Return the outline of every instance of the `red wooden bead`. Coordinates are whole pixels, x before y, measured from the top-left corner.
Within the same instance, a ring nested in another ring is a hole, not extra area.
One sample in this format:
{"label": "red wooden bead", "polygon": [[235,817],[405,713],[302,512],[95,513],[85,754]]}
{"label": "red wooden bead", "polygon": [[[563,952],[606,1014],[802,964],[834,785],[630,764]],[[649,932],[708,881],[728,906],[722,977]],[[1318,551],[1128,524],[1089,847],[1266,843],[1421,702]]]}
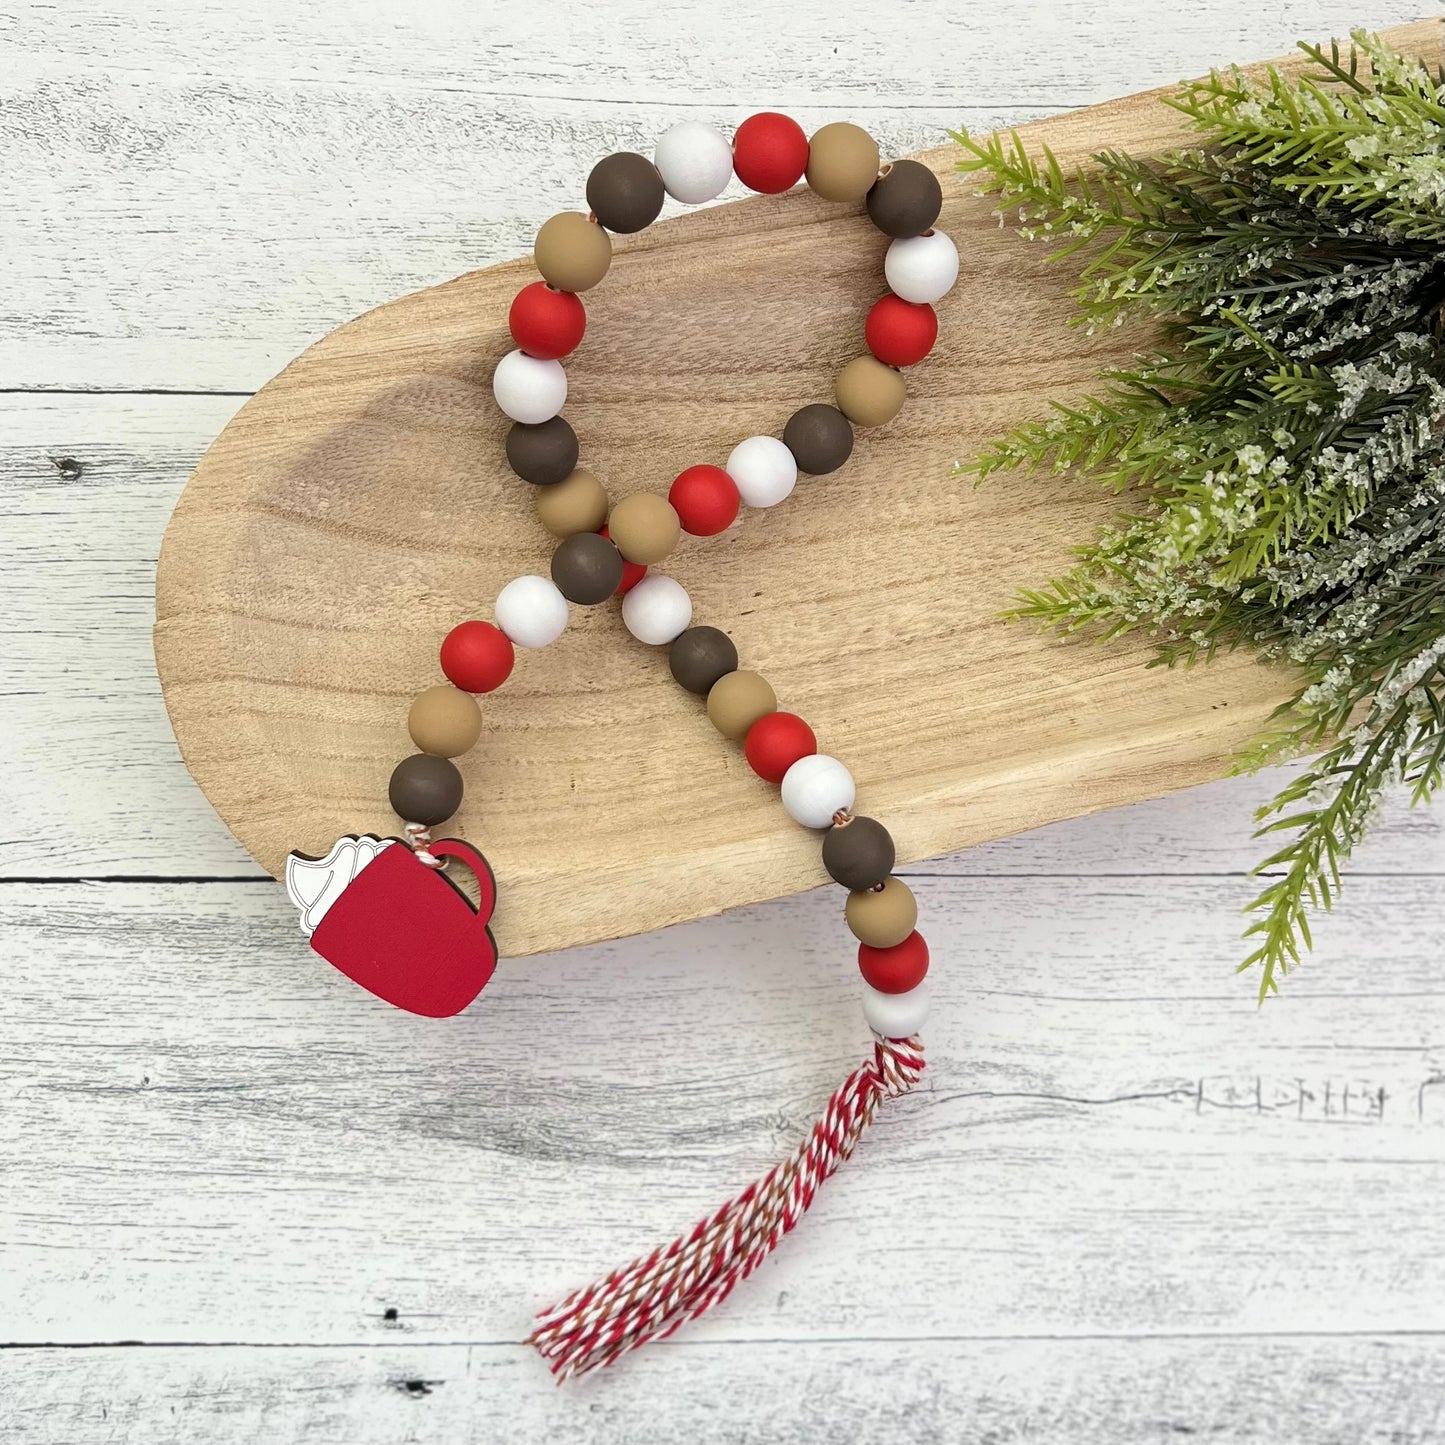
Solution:
{"label": "red wooden bead", "polygon": [[744,744],[746,758],[755,773],[767,781],[779,785],[790,767],[801,758],[816,753],[818,743],[811,727],[800,717],[786,712],[774,712],[759,718],[748,730]]}
{"label": "red wooden bead", "polygon": [[467,693],[488,693],[500,686],[511,673],[515,659],[513,644],[494,624],[483,621],[467,621],[452,629],[443,641],[440,652],[440,662],[443,673],[453,685]]}
{"label": "red wooden bead", "polygon": [[577,295],[553,289],[544,282],[534,282],[523,288],[514,299],[509,312],[509,326],[516,345],[531,356],[544,360],[555,360],[567,356],[579,345],[584,335],[586,323],[585,308]]}
{"label": "red wooden bead", "polygon": [[927,356],[937,339],[938,321],[933,307],[926,303],[910,303],[891,293],[881,298],[871,309],[865,322],[865,340],[874,356],[887,365],[897,367],[912,366]]}
{"label": "red wooden bead", "polygon": [[764,112],[753,115],[741,123],[735,132],[733,166],[735,173],[745,186],[757,192],[773,194],[785,191],[797,184],[806,170],[809,158],[809,144],[805,133],[795,120],[778,113]]}
{"label": "red wooden bead", "polygon": [[684,530],[693,535],[710,536],[723,532],[737,517],[740,504],[740,493],[730,475],[721,467],[704,464],[689,467],[677,476],[670,489],[668,499],[676,512]]}
{"label": "red wooden bead", "polygon": [[927,974],[929,966],[929,950],[923,936],[915,930],[901,942],[889,948],[878,948],[865,944],[859,944],[858,959],[860,971],[866,983],[879,992],[892,994],[905,993],[918,986]]}
{"label": "red wooden bead", "polygon": [[[622,579],[614,595],[623,596],[639,583],[647,573],[648,569],[646,565],[629,561],[624,558]],[[599,535],[605,538],[609,538],[609,529],[605,524],[599,531]]]}

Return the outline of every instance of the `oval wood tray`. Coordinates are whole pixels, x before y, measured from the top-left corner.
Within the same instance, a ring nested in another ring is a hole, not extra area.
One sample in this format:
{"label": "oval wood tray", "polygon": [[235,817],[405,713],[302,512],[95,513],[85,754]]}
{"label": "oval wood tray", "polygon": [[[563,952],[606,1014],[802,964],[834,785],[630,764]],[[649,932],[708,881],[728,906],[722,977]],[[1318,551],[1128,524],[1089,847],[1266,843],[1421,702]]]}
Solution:
{"label": "oval wood tray", "polygon": [[[861,436],[849,465],[714,539],[686,539],[668,567],[693,593],[696,621],[719,625],[860,780],[859,809],[887,820],[905,861],[1211,779],[1289,690],[1289,678],[1239,653],[1191,673],[1147,669],[1147,647],[1062,645],[995,619],[1017,587],[1046,578],[1111,510],[1111,501],[1072,477],[1003,478],[977,490],[948,476],[953,461],[1132,349],[1120,335],[1093,339],[1065,326],[1071,270],[1002,228],[955,166],[953,145],[922,154],[944,183],[942,224],[960,246],[962,279],[941,307],[941,344],[911,375],[909,403],[894,424]],[[244,406],[194,471],[167,530],[158,568],[155,649],[166,702],[187,765],[230,829],[272,874],[292,848],[321,853],[341,832],[394,831],[385,780],[409,748],[403,720],[412,694],[438,679],[435,648],[448,626],[488,611],[499,585],[520,572],[546,572],[550,548],[527,486],[507,470],[490,371],[508,346],[507,304],[533,273],[529,259],[463,276],[358,317],[310,348]],[[825,882],[816,837],[799,829],[668,673],[665,652],[633,641],[612,606],[583,612],[557,645],[520,656],[511,682],[484,702],[484,739],[464,760],[465,810],[445,829],[483,848],[501,880],[495,929],[503,955],[520,955],[647,930]],[[832,206],[801,190],[690,213],[619,244],[610,275],[588,298],[589,336],[570,362],[568,416],[613,497],[666,484],[687,463],[722,460],[739,437],[777,430],[798,404],[831,397],[831,376],[860,349],[865,310],[882,291],[882,242],[859,208]],[[1155,91],[1025,127],[1067,164],[1107,145],[1151,153],[1184,135]],[[1430,20],[1389,33],[1396,44],[1440,61],[1441,23]]]}

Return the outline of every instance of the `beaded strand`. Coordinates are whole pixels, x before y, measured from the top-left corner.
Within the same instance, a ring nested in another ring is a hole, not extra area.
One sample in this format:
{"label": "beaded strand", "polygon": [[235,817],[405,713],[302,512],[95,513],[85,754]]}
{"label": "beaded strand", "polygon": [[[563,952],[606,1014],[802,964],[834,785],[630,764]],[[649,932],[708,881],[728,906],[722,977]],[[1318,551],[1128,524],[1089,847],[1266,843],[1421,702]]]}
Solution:
{"label": "beaded strand", "polygon": [[[520,575],[499,589],[491,621],[465,620],[447,634],[439,650],[444,683],[426,688],[411,704],[406,723],[417,752],[396,764],[387,789],[413,859],[438,872],[458,856],[482,881],[484,925],[496,892],[485,858],[453,839],[432,844],[430,831],[461,808],[464,781],[453,760],[477,744],[483,725],[477,697],[501,688],[515,667],[515,648],[544,648],[566,630],[570,604],[591,607],[620,596],[623,622],[637,640],[669,649],[669,668],[678,684],[701,699],[717,732],[740,745],[753,772],[778,787],[783,806],[797,823],[821,834],[823,867],[847,892],[843,916],[857,943],[865,1019],[874,1035],[874,1055],[849,1077],[795,1154],[685,1235],[541,1313],[532,1341],[561,1378],[607,1364],[709,1308],[751,1272],[795,1225],[818,1188],[850,1154],[881,1102],[910,1090],[924,1067],[917,1033],[927,1015],[929,955],[910,888],[894,874],[895,843],[882,822],[855,812],[856,784],[843,762],[819,751],[813,728],[783,709],[767,679],[741,667],[736,645],[720,628],[694,624],[691,598],[677,579],[651,570],[670,556],[682,533],[711,537],[729,529],[742,509],[779,505],[804,475],[833,473],[852,455],[855,429],[885,425],[907,400],[903,371],[927,357],[939,334],[934,304],[953,287],[960,263],[952,240],[934,228],[943,201],[938,180],[925,166],[906,158],[881,166],[877,143],[860,127],[835,122],[808,136],[788,117],[767,111],[744,120],[730,143],[721,131],[693,120],[675,125],[658,140],[653,160],[628,152],[608,156],[594,167],[585,186],[589,212],[559,212],[538,229],[533,256],[542,279],[523,286],[509,307],[509,328],[517,348],[500,358],[492,382],[497,405],[512,420],[505,449],[512,471],[537,488],[538,517],[556,540],[548,575]],[[805,181],[822,199],[863,206],[888,243],[883,265],[889,290],[866,314],[863,352],[835,377],[833,402],[805,404],[789,417],[779,437],[758,434],[738,442],[722,465],[695,463],[677,474],[666,495],[642,491],[611,505],[604,485],[580,460],[579,438],[561,414],[568,393],[564,361],[584,340],[587,314],[579,294],[601,282],[611,263],[611,235],[639,232],[658,218],[667,195],[690,205],[715,199],[736,175],[751,190],[775,195]],[[309,933],[349,873],[332,868],[337,856],[369,869],[391,840],[341,839],[326,860],[309,860],[313,881],[291,887]],[[490,955],[442,1013],[461,1007],[490,974],[496,952],[487,933]],[[388,998],[366,963],[344,970]]]}
{"label": "beaded strand", "polygon": [[[538,515],[558,539],[548,576],[519,576],[499,591],[491,622],[464,621],[442,643],[441,668],[451,685],[429,688],[413,704],[407,725],[419,753],[397,765],[389,787],[393,808],[410,823],[435,827],[461,807],[462,779],[453,762],[481,735],[480,713],[471,697],[500,687],[514,667],[514,647],[540,648],[557,639],[568,624],[568,602],[589,607],[621,594],[623,623],[641,642],[671,646],[670,668],[681,685],[707,699],[708,715],[723,734],[741,742],[752,770],[780,787],[784,807],[804,826],[826,830],[822,857],[829,875],[849,889],[844,918],[858,940],[866,1020],[885,1038],[912,1035],[926,1012],[927,947],[915,929],[916,905],[908,886],[892,874],[895,845],[881,822],[853,815],[854,784],[843,764],[819,753],[811,727],[791,713],[779,712],[772,688],[754,672],[739,671],[736,648],[717,628],[692,626],[692,600],[676,579],[646,571],[669,557],[681,534],[713,536],[729,528],[742,506],[770,507],[789,497],[801,472],[817,476],[841,467],[853,449],[854,428],[884,425],[901,410],[907,389],[901,370],[924,359],[937,339],[936,303],[957,280],[958,253],[946,234],[932,229],[942,204],[940,183],[922,164],[904,159],[880,168],[877,145],[865,131],[842,122],[824,127],[809,140],[793,120],[767,111],[742,122],[730,148],[721,132],[692,120],[673,127],[658,141],[655,162],[630,152],[611,155],[594,166],[585,189],[591,213],[561,212],[542,225],[533,252],[542,280],[522,287],[509,310],[509,327],[518,348],[501,359],[493,379],[497,403],[513,422],[506,441],[508,461],[518,476],[538,486]],[[868,312],[863,335],[869,351],[846,364],[835,381],[835,405],[812,403],[793,413],[779,438],[758,434],[737,444],[722,467],[698,463],[679,472],[667,495],[639,492],[610,507],[603,483],[579,464],[579,439],[560,413],[568,391],[561,361],[581,344],[587,324],[580,292],[601,282],[612,260],[608,231],[636,233],[657,219],[666,193],[691,205],[716,198],[734,176],[761,193],[785,191],[802,178],[827,201],[863,203],[889,243],[883,263],[890,290]]]}

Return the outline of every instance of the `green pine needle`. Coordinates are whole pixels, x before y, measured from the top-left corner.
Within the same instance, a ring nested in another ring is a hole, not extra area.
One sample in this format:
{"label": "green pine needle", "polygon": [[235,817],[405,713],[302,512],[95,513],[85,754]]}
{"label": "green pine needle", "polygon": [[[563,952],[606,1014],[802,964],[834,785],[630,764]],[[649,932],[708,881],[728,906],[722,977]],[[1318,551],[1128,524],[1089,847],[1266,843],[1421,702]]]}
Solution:
{"label": "green pine needle", "polygon": [[1259,836],[1284,841],[1261,865],[1243,970],[1258,969],[1262,1001],[1311,946],[1310,915],[1334,905],[1342,868],[1390,786],[1404,783],[1414,803],[1429,801],[1445,783],[1445,76],[1359,31],[1348,48],[1301,46],[1314,65],[1305,77],[1220,71],[1165,100],[1193,123],[1198,144],[1154,159],[1106,151],[1072,174],[1045,148],[1033,154],[1017,134],[953,135],[966,153],[959,165],[1000,201],[1000,214],[1077,269],[1075,323],[1094,330],[1143,316],[1159,329],[1162,349],[1099,375],[1100,390],[994,440],[958,471],[980,483],[1000,471],[1078,471],[1127,500],[1129,511],[1082,549],[1071,572],[1019,594],[1013,615],[1065,635],[1147,633],[1162,664],[1191,664],[1243,643],[1297,669],[1300,688],[1238,764],[1249,769],[1303,754],[1319,754],[1259,815]]}

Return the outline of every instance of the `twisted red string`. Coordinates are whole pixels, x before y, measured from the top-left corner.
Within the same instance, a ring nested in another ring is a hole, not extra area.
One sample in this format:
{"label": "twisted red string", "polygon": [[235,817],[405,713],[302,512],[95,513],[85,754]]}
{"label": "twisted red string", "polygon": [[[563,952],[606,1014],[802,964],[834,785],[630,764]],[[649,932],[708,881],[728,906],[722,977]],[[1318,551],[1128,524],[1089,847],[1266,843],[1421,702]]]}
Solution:
{"label": "twisted red string", "polygon": [[887,1039],[875,1035],[874,1053],[833,1094],[819,1119],[792,1155],[687,1232],[540,1312],[528,1342],[537,1349],[559,1381],[615,1363],[622,1355],[654,1339],[664,1338],[727,1297],[737,1284],[748,1277],[797,1225],[821,1186],[853,1152],[882,1100],[906,1094],[918,1081],[925,1066],[920,1039]]}

